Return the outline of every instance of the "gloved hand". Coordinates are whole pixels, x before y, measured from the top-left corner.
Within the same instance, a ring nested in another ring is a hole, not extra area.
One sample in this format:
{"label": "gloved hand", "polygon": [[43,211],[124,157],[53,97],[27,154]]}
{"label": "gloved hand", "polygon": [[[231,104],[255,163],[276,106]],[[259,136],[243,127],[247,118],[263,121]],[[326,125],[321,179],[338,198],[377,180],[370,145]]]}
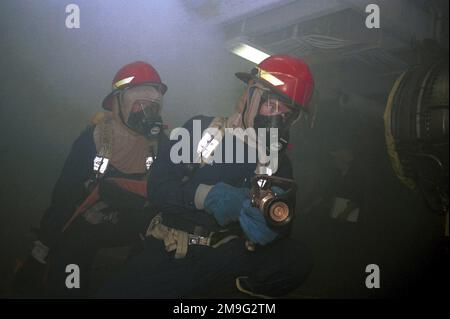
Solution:
{"label": "gloved hand", "polygon": [[269,227],[266,223],[265,219],[259,208],[252,206],[250,200],[246,199],[243,203],[239,219],[241,227],[247,237],[251,242],[256,244],[265,245],[271,242],[277,238],[278,234],[269,228]]}
{"label": "gloved hand", "polygon": [[245,188],[239,188],[220,182],[215,185],[209,192],[205,199],[204,204],[205,209],[208,213],[212,214],[220,225],[224,226],[239,219],[241,207],[244,200],[249,198],[249,189]]}

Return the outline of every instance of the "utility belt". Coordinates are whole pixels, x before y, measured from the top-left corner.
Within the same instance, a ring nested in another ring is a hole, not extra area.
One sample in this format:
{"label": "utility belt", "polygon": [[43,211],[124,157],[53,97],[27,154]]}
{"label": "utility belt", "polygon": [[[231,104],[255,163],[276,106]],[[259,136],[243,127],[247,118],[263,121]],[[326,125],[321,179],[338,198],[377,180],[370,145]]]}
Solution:
{"label": "utility belt", "polygon": [[161,214],[157,214],[151,221],[145,235],[147,237],[152,237],[164,241],[164,245],[167,252],[175,251],[175,259],[180,259],[185,257],[190,246],[194,245],[201,246],[208,246],[214,248],[216,248],[232,240],[240,237],[242,231],[225,229],[217,232],[206,232],[199,227],[192,234],[185,231],[169,227],[162,223],[163,220]]}

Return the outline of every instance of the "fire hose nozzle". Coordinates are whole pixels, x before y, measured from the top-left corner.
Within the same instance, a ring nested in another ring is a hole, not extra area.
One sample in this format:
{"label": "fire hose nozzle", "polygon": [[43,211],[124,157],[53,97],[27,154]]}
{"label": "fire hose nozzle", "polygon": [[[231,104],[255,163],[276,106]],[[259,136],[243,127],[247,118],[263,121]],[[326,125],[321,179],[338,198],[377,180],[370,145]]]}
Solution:
{"label": "fire hose nozzle", "polygon": [[[260,209],[269,225],[274,227],[286,225],[291,221],[294,215],[296,184],[294,180],[266,175],[256,175],[252,180],[252,185],[250,193],[251,197],[252,205]],[[278,193],[272,189],[275,185],[280,188],[288,189]]]}

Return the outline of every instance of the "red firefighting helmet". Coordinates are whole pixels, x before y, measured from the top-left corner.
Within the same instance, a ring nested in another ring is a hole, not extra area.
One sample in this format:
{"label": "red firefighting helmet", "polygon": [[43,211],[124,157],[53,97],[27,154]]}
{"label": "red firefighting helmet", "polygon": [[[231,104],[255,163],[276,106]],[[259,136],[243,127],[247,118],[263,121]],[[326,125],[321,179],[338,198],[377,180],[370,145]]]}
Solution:
{"label": "red firefighting helmet", "polygon": [[236,73],[236,77],[247,83],[251,80],[259,81],[281,96],[289,100],[294,108],[309,111],[308,107],[314,90],[314,80],[311,72],[308,66],[302,59],[286,55],[273,55],[264,60],[254,69],[250,73]]}
{"label": "red firefighting helmet", "polygon": [[162,82],[160,77],[158,73],[154,67],[146,62],[138,61],[126,65],[121,68],[116,74],[112,82],[112,92],[104,98],[102,105],[104,109],[108,110],[112,110],[112,105],[113,97],[122,89],[138,85],[145,84],[149,84],[154,86],[160,90],[163,95],[167,90],[167,86]]}

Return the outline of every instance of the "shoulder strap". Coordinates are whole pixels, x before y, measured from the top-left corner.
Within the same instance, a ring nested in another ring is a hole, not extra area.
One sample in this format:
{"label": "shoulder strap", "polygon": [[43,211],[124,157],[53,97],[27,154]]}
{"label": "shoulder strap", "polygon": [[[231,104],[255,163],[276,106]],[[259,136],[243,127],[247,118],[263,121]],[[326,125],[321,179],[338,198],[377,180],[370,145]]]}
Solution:
{"label": "shoulder strap", "polygon": [[157,154],[158,150],[158,141],[150,143],[149,148],[149,155],[146,159],[146,161],[145,163],[147,171],[148,171],[156,159]]}
{"label": "shoulder strap", "polygon": [[93,170],[96,175],[103,175],[106,171],[110,159],[112,154],[113,132],[112,118],[109,116],[105,116],[102,120],[97,127],[100,131],[99,146],[97,149],[99,150],[95,156],[93,166]]}
{"label": "shoulder strap", "polygon": [[103,121],[99,124],[101,132],[99,133],[101,134],[100,139],[100,144],[101,144],[99,149],[98,156],[106,157],[107,158],[111,158],[112,152],[113,127],[112,123],[112,119],[110,116],[106,116]]}

